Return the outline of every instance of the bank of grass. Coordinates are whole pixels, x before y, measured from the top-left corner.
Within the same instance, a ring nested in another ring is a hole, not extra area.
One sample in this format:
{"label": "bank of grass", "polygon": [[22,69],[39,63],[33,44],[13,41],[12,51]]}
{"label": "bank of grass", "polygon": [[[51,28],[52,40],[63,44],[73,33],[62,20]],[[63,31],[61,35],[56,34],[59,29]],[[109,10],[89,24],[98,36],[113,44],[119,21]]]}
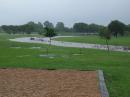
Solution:
{"label": "bank of grass", "polygon": [[[110,97],[130,97],[130,92],[129,94],[130,88],[130,53],[116,52],[110,52],[109,55],[107,51],[90,49],[82,49],[82,51],[83,55],[72,55],[75,54],[80,53],[80,49],[76,48],[68,48],[52,46],[49,49],[49,53],[52,54],[56,55],[56,57],[54,58],[41,57],[38,55],[45,54],[46,54],[46,50],[48,46],[49,45],[39,44],[24,43],[12,42],[7,39],[19,37],[23,37],[23,35],[0,35],[0,68],[26,68],[45,69],[67,69],[86,70],[97,70],[101,69],[103,70],[105,74],[105,78],[110,95]],[[43,49],[29,49],[32,47],[40,47]],[[22,47],[20,48],[13,48],[15,47]],[[26,36],[25,34],[24,37]]]}
{"label": "bank of grass", "polygon": [[[67,37],[57,38],[54,40],[63,41],[72,42],[87,43],[102,44],[106,44],[105,40],[99,37],[100,36],[95,36],[91,35],[90,36],[86,36],[72,37]],[[112,38],[109,42],[109,44],[115,45],[119,45],[128,46],[130,47],[130,36],[125,36],[123,37],[119,36],[118,38],[112,37]]]}

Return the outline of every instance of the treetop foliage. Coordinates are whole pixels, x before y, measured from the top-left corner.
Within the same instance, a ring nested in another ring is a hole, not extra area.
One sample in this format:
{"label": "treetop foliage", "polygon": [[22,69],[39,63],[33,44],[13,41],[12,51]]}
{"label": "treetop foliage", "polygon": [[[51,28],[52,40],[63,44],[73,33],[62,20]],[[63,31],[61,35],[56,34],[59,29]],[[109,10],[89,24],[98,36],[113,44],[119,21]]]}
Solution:
{"label": "treetop foliage", "polygon": [[112,35],[108,28],[105,27],[101,29],[99,35],[101,37],[107,40],[110,40],[111,39],[111,35]]}
{"label": "treetop foliage", "polygon": [[107,27],[108,29],[111,33],[113,35],[117,37],[119,35],[123,35],[127,32],[128,33],[130,33],[130,25],[126,25],[123,23],[117,20],[113,20],[115,21],[111,21],[111,22],[108,26],[104,26],[95,24],[89,24],[80,22],[82,23],[75,23],[72,28],[66,27],[63,22],[57,22],[56,26],[52,25],[54,24],[48,21],[46,21],[42,24],[41,22],[36,23],[31,21],[31,22],[26,23],[28,24],[20,25],[4,25],[0,27],[1,28],[0,30],[1,32],[5,32],[9,34],[22,34],[26,33],[27,34],[36,33],[41,34],[45,34],[45,30],[44,27],[50,28],[55,30],[57,32],[72,32],[83,33],[81,34],[86,33],[100,33],[101,30],[105,28],[103,27]]}
{"label": "treetop foliage", "polygon": [[16,24],[16,26],[12,25],[6,26],[8,25],[4,25],[0,27],[7,33],[10,34],[17,34],[15,33],[24,34],[25,33],[30,34],[34,32],[39,32],[43,29],[43,25],[39,22],[40,23],[29,22],[26,24],[17,26]]}
{"label": "treetop foliage", "polygon": [[73,27],[74,31],[78,32],[89,33],[98,33],[100,30],[101,29],[105,26],[97,25],[98,24],[93,24],[79,23],[75,23]]}
{"label": "treetop foliage", "polygon": [[116,38],[118,34],[122,36],[124,35],[124,33],[126,25],[123,23],[117,20],[113,21],[108,25],[108,28],[112,34],[113,34]]}
{"label": "treetop foliage", "polygon": [[56,36],[55,30],[52,28],[44,27],[46,28],[44,28],[46,32],[45,35],[47,37],[52,37]]}

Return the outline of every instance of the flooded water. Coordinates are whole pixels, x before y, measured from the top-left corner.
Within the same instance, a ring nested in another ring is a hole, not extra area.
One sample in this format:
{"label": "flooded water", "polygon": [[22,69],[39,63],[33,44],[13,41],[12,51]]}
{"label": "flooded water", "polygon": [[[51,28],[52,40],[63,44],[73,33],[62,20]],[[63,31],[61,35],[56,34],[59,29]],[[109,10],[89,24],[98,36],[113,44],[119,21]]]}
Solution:
{"label": "flooded water", "polygon": [[[103,50],[108,50],[108,49],[107,45],[96,44],[82,43],[69,42],[57,41],[52,40],[51,43],[51,45],[60,46],[65,47],[69,47],[84,48],[98,49]],[[31,40],[30,37],[27,37],[23,38],[10,39],[11,41],[24,42],[33,43],[37,43],[50,44],[50,42],[49,38],[42,38],[38,39],[40,38],[36,38],[33,40]],[[119,46],[109,45],[109,50],[112,51],[128,52],[130,52],[130,48],[129,48],[125,46]],[[59,35],[58,38],[60,37]],[[68,36],[71,37],[73,36]],[[38,47],[33,47],[36,48]],[[62,35],[61,37],[63,37]],[[55,38],[57,38],[56,36]]]}

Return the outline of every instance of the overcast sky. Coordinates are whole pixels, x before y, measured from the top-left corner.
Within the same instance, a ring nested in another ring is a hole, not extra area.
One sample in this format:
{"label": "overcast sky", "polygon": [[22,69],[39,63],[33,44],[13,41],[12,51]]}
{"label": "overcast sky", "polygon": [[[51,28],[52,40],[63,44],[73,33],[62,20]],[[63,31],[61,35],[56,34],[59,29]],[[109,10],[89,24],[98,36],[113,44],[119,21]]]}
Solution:
{"label": "overcast sky", "polygon": [[85,22],[90,24],[91,23],[95,23],[99,24],[106,25],[112,20],[118,19],[127,24],[130,24],[130,0],[0,0],[0,25],[6,25],[4,24],[11,25],[17,25],[26,23],[30,21],[32,21],[39,22],[37,21],[43,22],[47,20],[48,20],[54,23],[61,21],[65,23],[66,26],[71,26],[76,22]]}

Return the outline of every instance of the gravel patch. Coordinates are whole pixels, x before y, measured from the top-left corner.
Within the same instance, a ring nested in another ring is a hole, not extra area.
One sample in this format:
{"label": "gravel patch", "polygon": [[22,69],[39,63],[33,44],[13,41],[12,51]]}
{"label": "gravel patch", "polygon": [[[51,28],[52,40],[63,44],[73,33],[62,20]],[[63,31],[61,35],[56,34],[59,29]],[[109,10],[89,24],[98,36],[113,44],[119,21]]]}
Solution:
{"label": "gravel patch", "polygon": [[0,69],[0,97],[101,97],[99,87],[98,79],[98,75],[96,71],[80,71],[62,70],[41,70],[23,69]]}

